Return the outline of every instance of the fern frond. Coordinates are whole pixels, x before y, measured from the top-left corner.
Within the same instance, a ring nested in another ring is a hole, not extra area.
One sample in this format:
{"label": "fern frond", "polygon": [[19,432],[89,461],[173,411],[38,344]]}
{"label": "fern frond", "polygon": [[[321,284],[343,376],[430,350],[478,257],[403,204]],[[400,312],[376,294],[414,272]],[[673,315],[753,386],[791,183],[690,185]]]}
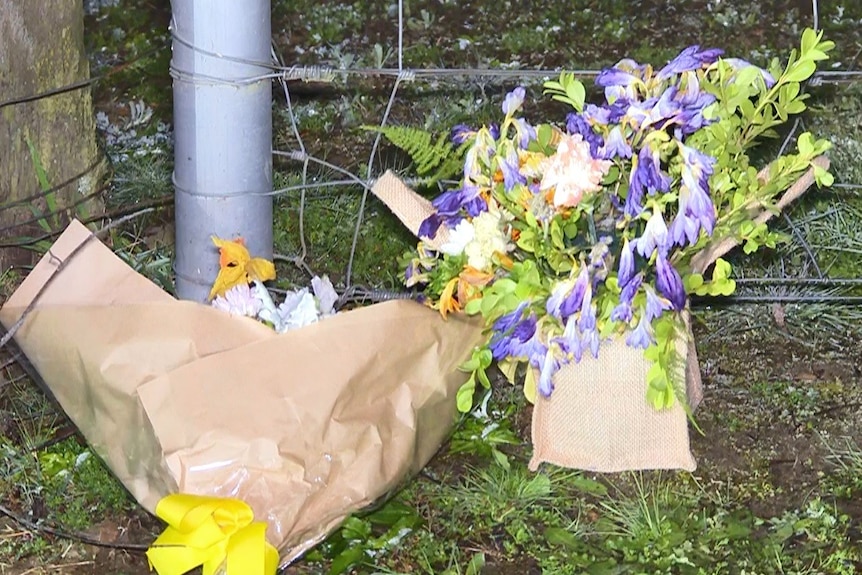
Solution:
{"label": "fern frond", "polygon": [[441,180],[453,177],[463,169],[463,158],[466,146],[455,147],[450,141],[447,134],[443,134],[434,139],[434,135],[427,131],[417,128],[405,126],[363,126],[363,129],[380,133],[391,143],[408,154],[415,165],[417,174],[422,177],[426,184],[431,185]]}

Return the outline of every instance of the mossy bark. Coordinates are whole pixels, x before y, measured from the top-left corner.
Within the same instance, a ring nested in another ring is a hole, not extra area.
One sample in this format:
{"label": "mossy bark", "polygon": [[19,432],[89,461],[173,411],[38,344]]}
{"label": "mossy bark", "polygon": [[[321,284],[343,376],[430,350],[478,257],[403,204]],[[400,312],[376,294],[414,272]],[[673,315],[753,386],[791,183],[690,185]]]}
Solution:
{"label": "mossy bark", "polygon": [[[32,101],[4,106],[0,111],[0,245],[0,264],[4,271],[10,264],[26,264],[32,259],[33,251],[8,247],[24,238],[45,235],[45,224],[55,230],[62,229],[70,218],[94,215],[101,209],[101,201],[86,201],[97,193],[105,173],[105,164],[96,142],[92,99],[89,86]],[[83,40],[83,3],[79,0],[0,0],[0,102],[41,93],[88,79],[89,71]],[[52,186],[71,181],[46,198],[43,188],[46,180]],[[38,214],[49,214],[49,204],[56,204],[56,213],[39,219]],[[42,165],[44,177],[40,186],[38,165]]]}

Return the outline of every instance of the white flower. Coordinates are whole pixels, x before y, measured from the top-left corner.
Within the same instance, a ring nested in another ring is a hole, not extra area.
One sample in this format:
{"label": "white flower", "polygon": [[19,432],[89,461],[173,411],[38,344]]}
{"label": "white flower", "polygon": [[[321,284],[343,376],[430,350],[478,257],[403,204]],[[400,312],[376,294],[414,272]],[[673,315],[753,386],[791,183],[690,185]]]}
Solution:
{"label": "white flower", "polygon": [[331,315],[335,313],[335,305],[339,297],[327,275],[320,278],[321,277],[315,276],[311,281],[312,289],[317,300],[320,314],[322,316]]}
{"label": "white flower", "polygon": [[472,223],[474,230],[474,238],[465,246],[464,251],[468,258],[468,265],[480,271],[488,271],[492,263],[492,256],[496,253],[506,253],[515,247],[509,243],[505,228],[507,223],[500,211],[486,211],[474,218]]}
{"label": "white flower", "polygon": [[554,188],[553,203],[556,207],[574,207],[579,203],[585,193],[599,190],[603,179],[611,165],[611,161],[594,159],[591,155],[589,145],[579,133],[572,135],[563,135],[555,153],[548,159],[540,186],[541,191]]}
{"label": "white flower", "polygon": [[213,300],[211,305],[216,308],[234,315],[241,316],[254,317],[258,314],[262,307],[262,301],[252,291],[248,284],[238,284]]}
{"label": "white flower", "polygon": [[288,330],[300,328],[317,322],[320,316],[316,301],[313,295],[309,292],[307,288],[302,289],[288,294],[285,300],[278,308],[278,314],[282,321],[282,330],[276,330],[280,333]]}
{"label": "white flower", "polygon": [[449,231],[449,240],[440,247],[439,251],[447,255],[456,256],[461,255],[464,251],[466,247],[475,237],[475,229],[472,223],[465,219],[460,221],[455,228]]}

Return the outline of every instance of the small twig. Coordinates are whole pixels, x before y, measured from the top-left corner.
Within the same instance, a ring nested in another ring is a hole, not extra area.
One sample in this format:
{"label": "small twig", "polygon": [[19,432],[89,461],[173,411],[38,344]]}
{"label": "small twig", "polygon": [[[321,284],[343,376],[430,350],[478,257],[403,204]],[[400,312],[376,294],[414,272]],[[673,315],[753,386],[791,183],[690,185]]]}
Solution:
{"label": "small twig", "polygon": [[102,541],[94,537],[80,533],[73,533],[64,531],[50,526],[38,524],[13,512],[5,506],[0,505],[0,513],[27,529],[37,532],[94,546],[113,549],[120,549],[128,551],[142,552],[146,551],[149,547],[148,545],[131,543],[125,544],[111,543]]}

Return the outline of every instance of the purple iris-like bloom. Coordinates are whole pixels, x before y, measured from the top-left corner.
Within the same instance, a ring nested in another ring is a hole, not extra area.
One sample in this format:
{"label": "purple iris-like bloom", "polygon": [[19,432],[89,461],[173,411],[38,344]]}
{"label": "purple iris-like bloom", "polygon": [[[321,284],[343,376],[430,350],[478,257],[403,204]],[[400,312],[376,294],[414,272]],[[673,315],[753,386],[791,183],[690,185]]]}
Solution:
{"label": "purple iris-like bloom", "polygon": [[496,331],[488,345],[494,360],[500,360],[508,357],[532,359],[546,349],[538,339],[537,326],[537,319],[535,314],[531,314],[526,318],[521,320],[509,331],[501,333]]}
{"label": "purple iris-like bloom", "polygon": [[687,240],[689,244],[696,244],[701,228],[708,234],[712,234],[716,218],[715,207],[710,197],[708,181],[714,170],[715,159],[691,147],[679,144],[683,162],[681,171],[682,181],[679,194],[679,207],[677,216],[671,226],[670,232],[672,243],[683,246]]}
{"label": "purple iris-like bloom", "polygon": [[549,397],[554,389],[552,377],[560,369],[560,362],[554,356],[552,351],[548,349],[543,359],[538,384],[538,391],[545,397]]}
{"label": "purple iris-like bloom", "polygon": [[664,80],[676,74],[699,69],[706,65],[714,63],[724,52],[720,49],[708,49],[701,51],[699,45],[694,45],[685,49],[657,73],[657,79]]}
{"label": "purple iris-like bloom", "polygon": [[505,158],[501,159],[498,163],[503,174],[504,182],[504,187],[506,191],[510,191],[514,186],[526,184],[526,177],[520,171],[520,163],[517,153],[514,149],[510,149]]}
{"label": "purple iris-like bloom", "polygon": [[465,185],[461,188],[444,192],[432,201],[432,204],[439,214],[448,215],[453,215],[458,213],[464,208],[466,204],[475,199],[480,198],[478,186]]}
{"label": "purple iris-like bloom", "polygon": [[592,287],[588,285],[584,295],[577,326],[582,333],[596,329],[596,311],[595,307],[592,303]]}
{"label": "purple iris-like bloom", "polygon": [[560,309],[562,302],[572,290],[574,283],[570,280],[560,282],[555,285],[546,303],[546,310],[547,314],[552,315],[561,320],[563,319],[560,314]]}
{"label": "purple iris-like bloom", "polygon": [[656,267],[657,278],[656,281],[656,286],[662,295],[669,300],[674,310],[680,311],[684,308],[686,301],[686,294],[681,277],[675,269],[667,260],[666,256],[659,250]]}
{"label": "purple iris-like bloom", "polygon": [[505,333],[513,329],[523,318],[524,312],[527,306],[527,302],[521,302],[513,311],[503,315],[494,322],[493,326],[493,330],[499,334]]}
{"label": "purple iris-like bloom", "polygon": [[[612,122],[611,117],[614,107],[601,107],[591,103],[585,105],[582,115],[583,119],[592,124],[607,125]],[[567,124],[568,133],[576,133]]]}
{"label": "purple iris-like bloom", "polygon": [[593,131],[592,127],[582,114],[569,113],[566,118],[566,126],[568,134],[579,134],[589,144],[591,157],[597,157],[598,151],[604,144],[602,137]]}
{"label": "purple iris-like bloom", "polygon": [[[723,60],[725,62],[729,64],[733,67],[738,70],[754,65],[745,60],[737,58],[728,58]],[[763,78],[767,89],[771,89],[774,86],[776,82],[773,76],[767,71],[761,68],[758,68],[762,77]]]}
{"label": "purple iris-like bloom", "polygon": [[564,331],[561,337],[555,338],[555,341],[563,352],[568,355],[572,356],[577,364],[582,359],[584,348],[584,343],[581,338],[579,330],[577,328],[577,322],[574,318],[570,318],[565,325]]}
{"label": "purple iris-like bloom", "polygon": [[642,211],[642,202],[645,191],[652,195],[659,191],[666,192],[670,190],[671,178],[660,169],[660,157],[657,152],[653,152],[648,145],[639,151],[637,161],[633,162],[633,170],[630,178],[628,195],[626,200],[625,209],[626,214],[633,218]]}
{"label": "purple iris-like bloom", "polygon": [[495,141],[499,140],[500,134],[500,127],[497,123],[493,123],[488,126],[488,129],[492,139]]}
{"label": "purple iris-like bloom", "polygon": [[513,114],[522,106],[525,99],[525,88],[520,86],[519,86],[507,94],[504,99],[502,106],[502,110],[504,114],[509,115]]}
{"label": "purple iris-like bloom", "polygon": [[462,124],[458,124],[451,131],[451,141],[458,146],[476,137],[477,131],[469,126]]}
{"label": "purple iris-like bloom", "polygon": [[588,287],[587,291],[577,324],[577,327],[580,332],[580,340],[582,346],[589,345],[590,351],[593,357],[598,357],[599,346],[600,342],[596,324],[596,306],[591,301],[591,294],[592,290]]}
{"label": "purple iris-like bloom", "polygon": [[591,287],[589,273],[587,266],[582,266],[581,270],[576,280],[573,288],[567,297],[563,299],[559,307],[558,316],[564,319],[568,318],[582,309],[587,290]]}
{"label": "purple iris-like bloom", "polygon": [[603,146],[598,152],[598,157],[602,159],[612,159],[617,157],[626,159],[631,157],[633,153],[632,148],[626,140],[621,126],[614,126],[611,130]]}
{"label": "purple iris-like bloom", "polygon": [[494,359],[499,360],[507,357],[528,359],[536,367],[541,367],[540,362],[547,350],[547,346],[541,343],[537,326],[537,316],[531,312],[527,317],[523,317],[527,306],[527,302],[522,302],[516,309],[496,320],[493,326],[493,334],[488,346]]}
{"label": "purple iris-like bloom", "polygon": [[643,282],[643,273],[638,273],[627,282],[623,287],[621,291],[619,303],[614,309],[611,314],[611,321],[621,321],[627,323],[631,321],[633,313],[632,306],[633,299],[638,292]]}
{"label": "purple iris-like bloom", "polygon": [[597,76],[595,80],[596,85],[604,88],[606,100],[611,103],[623,98],[633,100],[637,98],[637,84],[642,81],[642,77],[644,72],[644,67],[633,60],[629,59],[623,59],[613,67],[601,71]]}
{"label": "purple iris-like bloom", "polygon": [[518,136],[518,144],[521,149],[526,149],[531,141],[535,140],[537,136],[535,128],[528,123],[522,118],[517,118],[514,123]]}
{"label": "purple iris-like bloom", "polygon": [[435,213],[429,216],[424,220],[422,222],[417,232],[420,238],[422,237],[433,238],[444,221],[441,215]]}
{"label": "purple iris-like bloom", "polygon": [[642,314],[635,330],[630,332],[626,339],[626,344],[630,347],[643,349],[647,349],[654,341],[651,323],[648,319],[647,321],[645,314]]}
{"label": "purple iris-like bloom", "polygon": [[659,252],[666,252],[669,246],[668,241],[668,231],[661,212],[655,210],[648,220],[643,233],[636,241],[637,245],[636,248],[638,253],[644,258],[649,259],[656,248],[659,248]]}
{"label": "purple iris-like bloom", "polygon": [[671,309],[671,304],[668,300],[661,298],[651,286],[644,286],[646,296],[646,300],[644,310],[644,314],[648,321],[652,321],[661,316],[664,311]]}
{"label": "purple iris-like bloom", "polygon": [[616,67],[610,67],[599,72],[595,79],[595,85],[606,88],[619,86],[622,87],[629,87],[641,79],[632,73]]}
{"label": "purple iris-like bloom", "polygon": [[627,285],[635,274],[634,248],[634,244],[630,242],[626,239],[621,249],[619,266],[618,271],[618,285],[622,287]]}

